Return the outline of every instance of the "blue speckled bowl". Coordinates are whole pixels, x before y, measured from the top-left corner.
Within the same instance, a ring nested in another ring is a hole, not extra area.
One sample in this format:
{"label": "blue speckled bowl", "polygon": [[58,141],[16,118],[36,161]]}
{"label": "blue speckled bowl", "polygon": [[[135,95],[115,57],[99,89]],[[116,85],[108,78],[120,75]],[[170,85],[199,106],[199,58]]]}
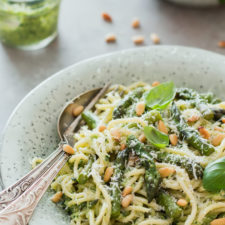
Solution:
{"label": "blue speckled bowl", "polygon": [[[10,118],[5,129],[2,141],[1,158],[1,173],[4,185],[7,186],[11,184],[31,169],[30,162],[34,156],[46,157],[55,149],[59,140],[57,135],[56,126],[57,118],[64,104],[72,98],[82,92],[92,88],[101,86],[107,82],[127,84],[137,81],[141,81],[151,82],[155,80],[164,81],[173,80],[177,86],[185,86],[194,88],[200,91],[213,91],[223,98],[225,83],[225,57],[217,54],[202,50],[190,48],[171,46],[158,46],[156,47],[138,48],[114,53],[94,58],[71,66],[59,72],[42,83],[27,95],[16,108]],[[37,208],[29,225],[58,225],[69,224],[67,216],[49,200],[50,194],[48,191]]]}

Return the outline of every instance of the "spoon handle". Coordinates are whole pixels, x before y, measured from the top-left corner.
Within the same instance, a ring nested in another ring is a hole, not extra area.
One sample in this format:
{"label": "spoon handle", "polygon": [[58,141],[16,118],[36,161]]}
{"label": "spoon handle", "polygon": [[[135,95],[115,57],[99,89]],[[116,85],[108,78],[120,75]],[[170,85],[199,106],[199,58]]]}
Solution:
{"label": "spoon handle", "polygon": [[62,144],[60,144],[57,150],[52,153],[49,157],[36,167],[32,170],[26,175],[18,181],[6,189],[1,192],[0,193],[0,212],[5,208],[12,202],[22,195],[40,176],[48,170],[50,166],[52,166],[55,161],[60,157],[61,157],[62,151]]}
{"label": "spoon handle", "polygon": [[69,156],[64,152],[62,152],[61,157],[56,161],[55,161],[53,165],[49,167],[47,171],[41,176],[18,198],[10,204],[3,210],[0,213],[0,224],[3,225],[27,225],[32,215],[34,210],[41,198],[44,194],[51,183],[59,171],[67,161]]}

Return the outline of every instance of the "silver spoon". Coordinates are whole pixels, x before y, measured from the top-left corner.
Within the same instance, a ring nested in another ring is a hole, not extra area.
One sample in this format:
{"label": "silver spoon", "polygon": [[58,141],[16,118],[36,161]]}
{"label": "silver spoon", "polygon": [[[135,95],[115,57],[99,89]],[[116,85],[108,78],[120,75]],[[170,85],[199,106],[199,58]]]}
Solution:
{"label": "silver spoon", "polygon": [[57,127],[58,133],[61,140],[58,149],[51,154],[46,160],[14,184],[8,188],[0,192],[0,225],[26,225],[29,221],[32,215],[35,208],[43,195],[46,191],[48,187],[68,159],[69,155],[62,151],[63,144],[67,143],[71,146],[74,146],[75,142],[73,137],[75,132],[79,127],[80,122],[82,119],[80,115],[75,118],[73,114],[73,109],[79,105],[84,106],[85,110],[90,110],[96,103],[105,93],[109,87],[109,83],[102,88],[93,89],[78,96],[65,106],[60,115],[58,120]]}

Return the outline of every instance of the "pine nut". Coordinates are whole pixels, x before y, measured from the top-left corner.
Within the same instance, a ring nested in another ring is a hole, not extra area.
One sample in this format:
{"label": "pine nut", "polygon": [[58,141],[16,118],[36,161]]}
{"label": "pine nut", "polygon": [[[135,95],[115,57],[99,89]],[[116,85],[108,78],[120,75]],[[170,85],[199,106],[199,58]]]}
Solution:
{"label": "pine nut", "polygon": [[156,33],[152,33],[150,36],[150,38],[154,44],[159,44],[160,43],[160,39],[158,35]]}
{"label": "pine nut", "polygon": [[112,18],[108,13],[104,12],[102,13],[102,17],[105,21],[109,22],[112,22]]}
{"label": "pine nut", "polygon": [[136,28],[140,27],[140,23],[139,19],[135,18],[136,19],[133,19],[132,23],[132,27],[135,28]]}
{"label": "pine nut", "polygon": [[125,187],[122,193],[123,198],[124,197],[131,193],[133,189],[131,186],[126,186],[128,187]]}
{"label": "pine nut", "polygon": [[225,41],[219,41],[218,44],[219,47],[224,48],[225,48]]}
{"label": "pine nut", "polygon": [[175,169],[170,167],[163,167],[165,168],[161,168],[157,171],[159,171],[161,177],[166,178],[164,177],[169,177],[171,175],[175,173]]}
{"label": "pine nut", "polygon": [[116,36],[113,34],[107,34],[105,38],[105,41],[108,43],[112,43],[116,42]]}
{"label": "pine nut", "polygon": [[52,197],[51,201],[52,199],[52,202],[57,203],[61,200],[63,193],[62,192],[58,192]]}
{"label": "pine nut", "polygon": [[221,122],[222,121],[224,124],[225,122],[225,118],[222,118]]}
{"label": "pine nut", "polygon": [[160,83],[159,81],[154,81],[151,86],[154,87],[158,86]]}
{"label": "pine nut", "polygon": [[139,139],[140,142],[144,143],[146,140],[146,138],[144,134],[141,134],[138,139]]}
{"label": "pine nut", "polygon": [[64,144],[63,147],[63,151],[67,153],[72,155],[75,154],[75,150],[69,145],[68,144]]}
{"label": "pine nut", "polygon": [[187,206],[188,202],[184,199],[180,199],[177,201],[177,205],[182,206],[180,207],[184,207]]}
{"label": "pine nut", "polygon": [[197,122],[195,121],[199,120],[199,116],[197,115],[192,115],[188,120],[188,122]]}
{"label": "pine nut", "polygon": [[219,134],[212,139],[212,141],[211,141],[214,146],[219,146],[225,137],[225,134],[221,134],[223,133]]}
{"label": "pine nut", "polygon": [[161,119],[158,124],[158,130],[166,134],[168,134],[168,130],[163,121]]}
{"label": "pine nut", "polygon": [[106,126],[104,125],[100,125],[98,129],[100,131],[98,132],[103,132],[106,128]]}
{"label": "pine nut", "polygon": [[138,104],[137,102],[136,108],[136,112],[137,116],[140,116],[144,113],[145,109],[145,103],[143,102],[139,102]]}
{"label": "pine nut", "polygon": [[169,134],[170,143],[174,146],[176,146],[178,142],[178,136],[175,134],[171,134],[170,136]]}
{"label": "pine nut", "polygon": [[108,167],[105,172],[104,177],[104,182],[108,182],[111,178],[112,174],[113,176],[113,170],[115,170],[111,167]]}
{"label": "pine nut", "polygon": [[120,149],[123,150],[127,147],[126,146],[125,144],[121,144]]}
{"label": "pine nut", "polygon": [[208,130],[203,127],[199,127],[198,130],[202,137],[206,139],[209,139],[210,138],[210,134]]}
{"label": "pine nut", "polygon": [[121,135],[120,134],[120,130],[116,128],[114,128],[110,130],[111,135],[114,139],[118,141],[119,140],[120,140]]}
{"label": "pine nut", "polygon": [[134,43],[134,44],[139,45],[143,44],[144,40],[144,37],[142,36],[134,36],[132,39]]}
{"label": "pine nut", "polygon": [[127,208],[131,203],[133,200],[133,195],[131,194],[127,195],[126,195],[122,200],[121,204],[123,208]]}
{"label": "pine nut", "polygon": [[85,108],[81,105],[78,106],[73,109],[73,114],[75,117],[81,114],[81,113],[84,109]]}
{"label": "pine nut", "polygon": [[214,130],[222,132],[225,132],[225,130],[223,128],[216,126],[214,129]]}
{"label": "pine nut", "polygon": [[225,218],[218,218],[220,219],[216,219],[211,222],[210,225],[225,225]]}

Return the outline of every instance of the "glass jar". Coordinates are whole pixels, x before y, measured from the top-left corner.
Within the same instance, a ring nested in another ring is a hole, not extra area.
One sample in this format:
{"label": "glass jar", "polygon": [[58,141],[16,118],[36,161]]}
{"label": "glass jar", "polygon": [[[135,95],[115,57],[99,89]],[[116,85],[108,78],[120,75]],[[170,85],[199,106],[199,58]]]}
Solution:
{"label": "glass jar", "polygon": [[57,35],[58,14],[59,12],[60,0],[0,0],[0,39],[4,44],[26,50],[30,50],[42,48],[48,45]]}

